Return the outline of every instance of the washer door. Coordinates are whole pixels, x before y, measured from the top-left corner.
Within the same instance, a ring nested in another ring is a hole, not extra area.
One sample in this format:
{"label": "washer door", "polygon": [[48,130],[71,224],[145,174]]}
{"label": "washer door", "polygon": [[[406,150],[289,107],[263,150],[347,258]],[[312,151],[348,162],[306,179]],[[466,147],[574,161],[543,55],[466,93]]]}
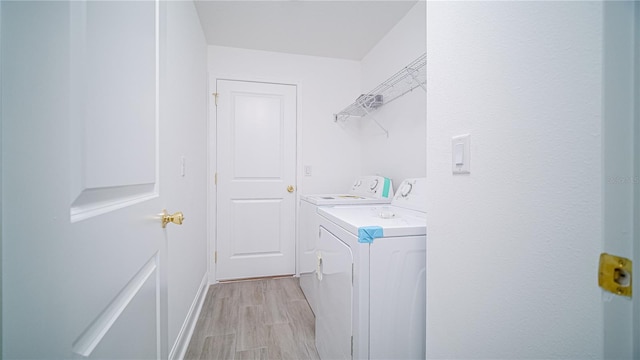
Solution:
{"label": "washer door", "polygon": [[317,301],[318,309],[316,316],[316,347],[321,359],[352,359],[352,336],[353,260],[351,249],[338,238],[323,227],[320,227],[320,235],[317,248],[317,267],[319,284]]}

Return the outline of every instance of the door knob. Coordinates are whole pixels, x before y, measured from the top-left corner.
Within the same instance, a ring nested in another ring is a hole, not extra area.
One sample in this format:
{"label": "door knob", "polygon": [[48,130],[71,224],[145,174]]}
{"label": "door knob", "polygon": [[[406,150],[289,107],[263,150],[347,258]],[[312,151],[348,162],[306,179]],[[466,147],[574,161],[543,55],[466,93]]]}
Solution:
{"label": "door knob", "polygon": [[287,188],[287,190],[290,194],[291,193],[294,191],[294,187],[291,185],[290,184]]}
{"label": "door knob", "polygon": [[165,208],[163,211],[162,218],[162,228],[166,228],[166,225],[171,222],[181,226],[182,222],[183,224],[184,216],[182,212],[177,212],[173,214],[169,215]]}

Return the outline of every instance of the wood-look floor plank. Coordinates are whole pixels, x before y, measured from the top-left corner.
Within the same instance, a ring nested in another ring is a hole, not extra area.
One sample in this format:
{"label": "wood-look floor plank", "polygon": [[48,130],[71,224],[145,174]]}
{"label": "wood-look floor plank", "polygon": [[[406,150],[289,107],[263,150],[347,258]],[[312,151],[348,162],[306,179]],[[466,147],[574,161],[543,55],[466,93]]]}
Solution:
{"label": "wood-look floor plank", "polygon": [[239,315],[239,319],[236,349],[238,351],[247,350],[267,346],[267,328],[264,322],[264,305],[257,305],[255,306],[244,306],[240,308]]}
{"label": "wood-look floor plank", "polygon": [[265,346],[261,348],[253,349],[236,352],[235,360],[271,360],[276,358],[270,357],[268,350]]}
{"label": "wood-look floor plank", "polygon": [[239,320],[239,308],[234,298],[218,298],[213,301],[213,308],[207,312],[205,316],[206,320],[206,326],[204,329],[206,336],[214,336],[232,334],[236,334],[237,332]]}
{"label": "wood-look floor plank", "polygon": [[228,283],[220,283],[215,285],[218,287],[216,291],[213,296],[217,298],[231,297],[235,297],[239,296],[238,283],[234,282],[230,282]]}
{"label": "wood-look floor plank", "polygon": [[305,349],[306,347],[308,357],[305,359],[314,360],[321,360],[316,348],[315,344],[311,345],[307,343],[305,343]]}
{"label": "wood-look floor plank", "polygon": [[315,347],[315,319],[307,302],[305,301],[300,300],[288,302],[287,310],[289,319],[291,319],[290,323],[294,329],[294,333],[298,341],[304,342]]}
{"label": "wood-look floor plank", "polygon": [[264,282],[260,280],[256,280],[252,281],[248,281],[240,282],[236,283],[238,287],[240,296],[239,303],[241,306],[262,305],[264,304]]}
{"label": "wood-look floor plank", "polygon": [[284,288],[286,296],[290,300],[306,300],[303,292],[299,285],[299,278],[288,278],[286,279],[282,279],[282,284]]}
{"label": "wood-look floor plank", "polygon": [[299,279],[292,278],[266,279],[215,284],[210,287],[190,343],[184,359],[234,359],[276,359],[319,359],[315,345],[315,318],[299,286]]}
{"label": "wood-look floor plank", "polygon": [[264,294],[265,300],[265,324],[269,325],[271,324],[288,323],[289,321],[287,314],[286,306],[287,300],[283,290],[279,289],[274,290],[265,290]]}
{"label": "wood-look floor plank", "polygon": [[230,335],[225,335],[209,337],[206,338],[203,350],[200,356],[200,360],[233,360],[235,357],[235,350],[236,334],[228,334]]}
{"label": "wood-look floor plank", "polygon": [[294,335],[294,332],[290,324],[286,323],[281,324],[268,325],[268,341],[269,355],[274,358],[286,360],[295,360],[308,358],[307,350],[304,343],[297,341]]}

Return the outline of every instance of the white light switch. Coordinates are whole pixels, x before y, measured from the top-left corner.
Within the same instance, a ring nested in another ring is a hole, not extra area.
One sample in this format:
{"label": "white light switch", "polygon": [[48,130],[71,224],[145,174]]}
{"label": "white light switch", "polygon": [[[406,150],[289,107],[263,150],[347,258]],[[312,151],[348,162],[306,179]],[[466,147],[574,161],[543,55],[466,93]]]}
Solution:
{"label": "white light switch", "polygon": [[454,162],[456,166],[460,166],[464,164],[464,144],[460,143],[456,143],[454,148],[455,158],[455,162]]}
{"label": "white light switch", "polygon": [[470,174],[470,136],[471,135],[467,134],[452,137],[452,170],[453,174]]}
{"label": "white light switch", "polygon": [[308,177],[312,176],[312,166],[310,165],[305,165],[304,168],[304,175]]}

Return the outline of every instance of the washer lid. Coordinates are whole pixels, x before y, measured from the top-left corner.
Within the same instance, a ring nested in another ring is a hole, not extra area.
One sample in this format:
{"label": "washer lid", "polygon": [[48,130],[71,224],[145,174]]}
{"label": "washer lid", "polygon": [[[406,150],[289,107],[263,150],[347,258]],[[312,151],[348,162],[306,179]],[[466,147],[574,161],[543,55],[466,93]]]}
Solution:
{"label": "washer lid", "polygon": [[348,194],[318,194],[314,195],[301,195],[301,200],[303,200],[316,205],[344,205],[367,204],[387,204],[391,202],[392,198],[377,198]]}
{"label": "washer lid", "polygon": [[382,237],[390,237],[407,236],[426,235],[426,213],[400,207],[389,205],[376,205],[374,206],[352,206],[326,207],[318,208],[318,213],[322,216],[344,228],[351,233],[357,236],[361,233],[360,229],[368,229],[378,227],[382,229]]}

